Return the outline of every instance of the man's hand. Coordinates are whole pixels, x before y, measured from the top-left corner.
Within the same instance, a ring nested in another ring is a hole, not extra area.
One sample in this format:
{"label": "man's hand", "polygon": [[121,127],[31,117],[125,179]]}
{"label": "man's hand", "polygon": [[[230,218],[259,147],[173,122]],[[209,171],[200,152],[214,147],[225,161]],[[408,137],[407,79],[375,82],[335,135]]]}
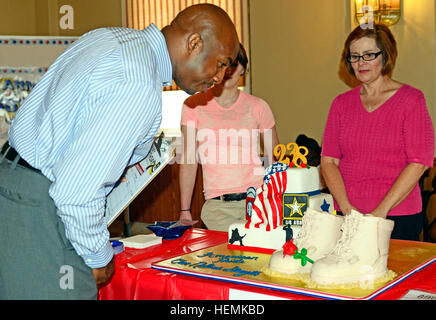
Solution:
{"label": "man's hand", "polygon": [[97,286],[99,287],[103,285],[110,280],[115,270],[114,258],[112,258],[112,260],[105,267],[92,269],[92,273],[95,279]]}

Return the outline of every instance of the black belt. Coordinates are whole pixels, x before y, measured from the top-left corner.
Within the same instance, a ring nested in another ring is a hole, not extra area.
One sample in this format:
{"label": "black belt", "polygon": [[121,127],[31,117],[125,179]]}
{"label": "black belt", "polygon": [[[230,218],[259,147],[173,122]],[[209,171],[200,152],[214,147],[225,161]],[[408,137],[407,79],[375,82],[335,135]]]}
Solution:
{"label": "black belt", "polygon": [[[1,155],[4,155],[6,152],[5,159],[12,161],[14,161],[18,155],[17,151],[11,147],[10,147],[8,142],[6,142],[3,146],[0,153],[1,153]],[[20,157],[17,164],[22,166],[33,170],[38,172],[40,171],[36,169],[29,164],[22,158]],[[8,149],[9,147],[9,151]]]}
{"label": "black belt", "polygon": [[247,194],[245,193],[235,193],[231,194],[225,194],[211,199],[215,200],[232,201],[238,201],[246,199]]}

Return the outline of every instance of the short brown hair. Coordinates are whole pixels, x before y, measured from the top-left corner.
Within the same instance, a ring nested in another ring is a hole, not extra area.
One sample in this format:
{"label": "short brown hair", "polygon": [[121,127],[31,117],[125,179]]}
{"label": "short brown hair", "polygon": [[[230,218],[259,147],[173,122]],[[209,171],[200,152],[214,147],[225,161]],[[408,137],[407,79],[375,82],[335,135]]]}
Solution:
{"label": "short brown hair", "polygon": [[377,23],[373,28],[369,28],[363,29],[360,25],[355,28],[349,35],[345,42],[344,47],[342,54],[341,61],[346,67],[349,73],[355,76],[355,74],[350,62],[347,60],[350,55],[350,46],[353,41],[366,37],[375,39],[376,43],[378,47],[382,52],[383,61],[383,65],[382,74],[385,75],[389,74],[393,71],[398,53],[397,48],[396,41],[391,31],[386,25]]}
{"label": "short brown hair", "polygon": [[238,55],[236,59],[238,62],[244,69],[245,70],[247,70],[248,64],[248,57],[245,49],[241,42],[240,45],[240,49],[238,53]]}

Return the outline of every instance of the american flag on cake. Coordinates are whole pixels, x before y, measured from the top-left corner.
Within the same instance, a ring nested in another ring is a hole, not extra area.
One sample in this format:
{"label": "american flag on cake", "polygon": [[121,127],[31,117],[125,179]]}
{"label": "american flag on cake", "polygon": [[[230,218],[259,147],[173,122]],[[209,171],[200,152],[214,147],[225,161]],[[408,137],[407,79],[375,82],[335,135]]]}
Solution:
{"label": "american flag on cake", "polygon": [[257,189],[256,195],[252,208],[251,214],[248,218],[245,227],[248,228],[252,227],[268,231],[275,229],[282,225],[282,197],[287,185],[287,173],[286,171],[290,165],[279,162],[272,165],[266,169],[263,185]]}

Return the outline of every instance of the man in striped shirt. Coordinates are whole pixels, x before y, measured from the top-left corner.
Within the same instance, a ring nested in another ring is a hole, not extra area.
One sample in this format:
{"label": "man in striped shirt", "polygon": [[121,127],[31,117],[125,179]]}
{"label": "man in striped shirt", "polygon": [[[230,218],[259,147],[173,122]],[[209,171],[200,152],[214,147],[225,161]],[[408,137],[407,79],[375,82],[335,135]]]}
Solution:
{"label": "man in striped shirt", "polygon": [[[120,178],[126,167],[140,161],[147,155],[161,122],[161,87],[171,85],[173,79],[179,87],[190,94],[207,89],[222,80],[226,69],[236,56],[239,49],[239,40],[233,24],[225,12],[217,6],[202,4],[189,7],[180,13],[171,24],[160,31],[153,24],[143,30],[120,28],[102,28],[91,31],[81,37],[56,60],[22,105],[9,130],[9,143],[11,147],[0,167],[0,299],[91,299],[97,297],[97,286],[107,282],[114,271],[113,252],[104,218],[106,197]],[[12,151],[18,153],[24,166],[17,164],[18,159],[7,155]]]}

